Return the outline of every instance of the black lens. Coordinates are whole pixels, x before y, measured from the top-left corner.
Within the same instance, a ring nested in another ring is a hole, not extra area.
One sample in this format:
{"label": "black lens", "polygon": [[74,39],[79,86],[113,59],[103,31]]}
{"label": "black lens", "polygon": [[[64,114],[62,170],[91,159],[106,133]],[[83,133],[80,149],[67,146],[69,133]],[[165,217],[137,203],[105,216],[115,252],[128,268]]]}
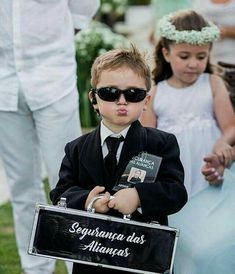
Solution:
{"label": "black lens", "polygon": [[139,102],[143,100],[146,97],[147,91],[143,89],[133,88],[122,90],[112,87],[103,87],[101,88],[100,88],[95,91],[102,100],[110,102],[114,102],[115,100],[119,99],[120,95],[123,94],[127,102]]}
{"label": "black lens", "polygon": [[123,91],[126,101],[133,102],[139,102],[143,100],[146,96],[146,90],[135,88],[131,88],[133,89],[127,89],[124,91]]}
{"label": "black lens", "polygon": [[102,87],[104,88],[100,88],[96,90],[96,92],[101,99],[105,101],[112,102],[113,102],[119,98],[121,93],[120,90],[112,87]]}

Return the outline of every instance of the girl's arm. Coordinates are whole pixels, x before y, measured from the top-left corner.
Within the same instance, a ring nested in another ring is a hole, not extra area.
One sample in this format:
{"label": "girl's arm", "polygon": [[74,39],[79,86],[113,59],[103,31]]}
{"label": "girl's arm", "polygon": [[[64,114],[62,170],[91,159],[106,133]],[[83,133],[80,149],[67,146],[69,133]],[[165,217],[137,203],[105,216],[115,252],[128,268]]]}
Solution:
{"label": "girl's arm", "polygon": [[153,86],[150,91],[150,94],[151,96],[149,104],[147,110],[145,110],[142,114],[140,118],[140,122],[141,122],[143,126],[148,127],[153,127],[153,128],[157,127],[157,117],[155,113],[153,108],[153,104],[156,93],[156,86]]}
{"label": "girl's arm", "polygon": [[214,102],[214,110],[217,121],[223,135],[216,141],[213,148],[213,152],[219,157],[220,162],[224,164],[226,167],[230,165],[234,158],[234,150],[232,146],[235,145],[235,115],[232,104],[229,97],[229,94],[223,81],[220,77],[215,75],[211,75],[211,85],[213,94]]}

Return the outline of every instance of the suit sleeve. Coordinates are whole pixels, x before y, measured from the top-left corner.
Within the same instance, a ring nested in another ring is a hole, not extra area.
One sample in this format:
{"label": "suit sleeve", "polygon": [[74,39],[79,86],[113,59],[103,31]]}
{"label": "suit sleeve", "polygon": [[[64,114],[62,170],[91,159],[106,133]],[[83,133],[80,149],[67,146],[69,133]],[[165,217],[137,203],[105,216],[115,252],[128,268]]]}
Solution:
{"label": "suit sleeve", "polygon": [[78,176],[78,159],[76,146],[72,143],[68,143],[65,148],[65,155],[62,162],[59,174],[59,180],[56,186],[50,193],[50,198],[53,204],[56,205],[60,199],[62,197],[66,198],[67,206],[70,208],[72,208],[84,210],[85,204],[89,191],[83,188],[79,187]]}
{"label": "suit sleeve", "polygon": [[140,183],[135,186],[139,195],[143,215],[146,217],[154,220],[160,218],[158,217],[169,215],[177,212],[184,206],[187,201],[187,193],[183,183],[184,181],[184,171],[179,156],[179,147],[176,139],[174,135],[170,134],[168,136],[161,146],[162,148],[160,153],[162,158],[161,164],[155,183]]}

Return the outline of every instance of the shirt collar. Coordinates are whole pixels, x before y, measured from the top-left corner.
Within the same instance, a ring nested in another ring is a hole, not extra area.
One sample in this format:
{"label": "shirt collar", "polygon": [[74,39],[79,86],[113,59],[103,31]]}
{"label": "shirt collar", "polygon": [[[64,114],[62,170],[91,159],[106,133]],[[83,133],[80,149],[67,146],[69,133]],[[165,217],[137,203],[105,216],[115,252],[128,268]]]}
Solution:
{"label": "shirt collar", "polygon": [[103,146],[106,139],[106,138],[110,136],[114,137],[119,138],[122,136],[125,138],[129,129],[131,125],[128,126],[120,132],[119,133],[115,133],[110,130],[109,128],[104,125],[102,121],[101,122],[100,132],[101,140],[101,146]]}

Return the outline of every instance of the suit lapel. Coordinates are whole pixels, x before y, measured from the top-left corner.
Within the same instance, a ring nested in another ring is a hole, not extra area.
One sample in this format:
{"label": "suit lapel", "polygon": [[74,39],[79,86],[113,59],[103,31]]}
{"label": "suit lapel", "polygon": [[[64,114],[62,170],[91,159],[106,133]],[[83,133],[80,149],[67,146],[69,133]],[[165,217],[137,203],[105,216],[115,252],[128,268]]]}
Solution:
{"label": "suit lapel", "polygon": [[125,168],[133,156],[137,155],[140,152],[146,150],[147,146],[147,137],[145,128],[141,126],[140,122],[139,121],[135,121],[131,126],[128,132],[124,142],[122,151],[120,157],[119,163],[117,168],[117,172],[118,178],[124,172]]}
{"label": "suit lapel", "polygon": [[103,160],[101,145],[100,132],[100,126],[98,126],[94,131],[89,134],[84,143],[81,153],[80,159],[82,159],[81,162],[84,167],[95,182],[100,185],[104,185],[104,181]]}
{"label": "suit lapel", "polygon": [[[81,153],[80,159],[82,159],[81,163],[95,182],[100,185],[110,187],[110,181],[107,175],[104,171],[103,159],[101,146],[100,131],[100,125],[94,131],[89,134],[84,143]],[[140,152],[146,150],[147,144],[147,137],[145,128],[141,126],[140,121],[135,121],[131,126],[129,130],[125,139],[117,168],[116,176],[114,177],[118,178],[121,176],[132,157],[136,155]]]}

